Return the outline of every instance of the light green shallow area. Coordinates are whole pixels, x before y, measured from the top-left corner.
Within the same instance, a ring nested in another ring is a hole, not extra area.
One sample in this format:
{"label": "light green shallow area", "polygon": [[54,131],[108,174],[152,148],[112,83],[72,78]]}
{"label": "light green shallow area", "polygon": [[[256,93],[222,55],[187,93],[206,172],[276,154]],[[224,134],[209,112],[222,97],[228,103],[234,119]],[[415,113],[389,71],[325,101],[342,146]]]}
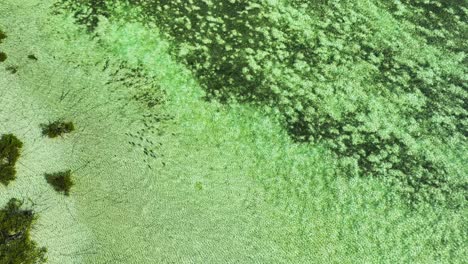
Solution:
{"label": "light green shallow area", "polygon": [[[462,247],[454,249],[434,241],[452,225],[455,230],[465,218],[463,214],[429,208],[411,212],[377,179],[336,178],[334,157],[319,146],[292,143],[278,124],[259,111],[245,105],[228,107],[201,100],[203,91],[187,70],[170,58],[167,44],[156,31],[134,24],[116,21],[104,22],[98,30],[99,38],[94,40],[76,28],[71,21],[50,14],[52,1],[26,0],[2,0],[0,7],[0,26],[9,36],[0,47],[9,57],[0,66],[0,133],[15,133],[25,144],[18,166],[18,178],[7,187],[0,186],[0,205],[12,197],[24,198],[40,215],[32,238],[48,249],[49,263],[395,263],[430,263],[439,258],[440,263],[463,259],[467,252]],[[111,74],[121,68],[138,66],[165,91],[167,103],[150,109],[130,98],[139,93],[133,87],[117,83]],[[72,168],[76,183],[69,198],[56,194],[45,181],[43,173]],[[41,136],[39,125],[59,118],[73,120],[78,130],[62,138],[50,139]],[[12,74],[4,69],[10,65],[18,65],[18,73]],[[38,61],[26,59],[29,54],[37,55]],[[155,153],[155,158],[144,154],[149,150]],[[435,237],[425,235],[429,229]],[[167,115],[169,120],[156,121]],[[439,222],[426,219],[444,219]]]}
{"label": "light green shallow area", "polygon": [[[129,106],[124,107],[118,96],[127,96],[110,90],[104,85],[107,76],[94,70],[92,61],[100,61],[99,53],[85,37],[67,41],[59,35],[66,30],[57,26],[58,34],[53,33],[56,21],[47,19],[48,5],[40,1],[9,1],[2,3],[0,24],[9,34],[3,46],[9,56],[4,65],[19,65],[18,73],[13,75],[1,69],[1,133],[15,133],[26,144],[19,165],[18,179],[7,188],[2,187],[1,203],[5,203],[10,197],[30,198],[36,204],[34,208],[41,214],[33,236],[38,243],[48,248],[49,263],[169,263],[218,262],[235,263],[256,261],[267,262],[278,261],[287,254],[273,241],[287,235],[288,230],[267,213],[271,208],[264,201],[260,189],[248,176],[242,164],[229,164],[227,157],[214,145],[200,149],[198,144],[184,141],[183,128],[168,124],[169,136],[160,135],[155,139],[165,144],[158,151],[158,155],[165,155],[164,164],[158,160],[147,160],[141,151],[132,149],[126,134],[141,128],[142,113]],[[46,184],[42,173],[69,168],[73,169],[77,184],[69,197],[58,195]],[[41,137],[39,125],[58,118],[73,120],[78,128],[73,134],[54,140]],[[168,71],[157,74],[172,74],[166,81],[176,77],[176,66],[166,54],[162,55]],[[87,61],[90,65],[77,67],[71,62],[76,55],[78,61]],[[25,57],[33,53],[40,59],[35,63]]]}

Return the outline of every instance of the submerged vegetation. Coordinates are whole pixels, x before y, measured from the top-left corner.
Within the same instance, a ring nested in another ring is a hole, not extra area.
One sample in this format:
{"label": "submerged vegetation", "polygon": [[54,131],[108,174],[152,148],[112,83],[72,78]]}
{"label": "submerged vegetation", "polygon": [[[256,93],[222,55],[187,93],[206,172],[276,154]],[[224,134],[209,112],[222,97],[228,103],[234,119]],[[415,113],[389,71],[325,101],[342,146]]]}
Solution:
{"label": "submerged vegetation", "polygon": [[438,0],[392,0],[388,1],[382,1],[383,6],[388,7],[390,11],[396,18],[407,21],[415,26],[413,32],[425,38],[427,42],[440,48],[456,52],[466,52],[468,47],[466,40],[466,35],[468,31],[468,14],[466,1],[462,0],[448,0],[444,1]]}
{"label": "submerged vegetation", "polygon": [[20,151],[23,146],[23,144],[17,137],[12,134],[3,134],[0,139],[0,183],[7,185],[16,178],[16,170],[15,166],[18,159],[20,155]]}
{"label": "submerged vegetation", "polygon": [[71,175],[71,170],[65,170],[67,171],[63,171],[54,173],[46,173],[45,176],[46,181],[53,187],[55,191],[62,193],[67,196],[69,196],[71,187],[74,185]]}
{"label": "submerged vegetation", "polygon": [[41,124],[42,132],[43,136],[47,136],[50,138],[55,138],[64,134],[73,132],[75,129],[73,122],[55,121],[54,122],[50,122],[47,124]]}
{"label": "submerged vegetation", "polygon": [[[388,6],[388,1],[321,1],[315,2],[296,0],[289,3],[259,0],[251,1],[166,1],[128,0],[116,1],[63,0],[68,8],[74,9],[79,22],[96,24],[94,14],[107,14],[118,3],[140,8],[139,19],[144,22],[155,22],[175,44],[174,52],[193,72],[204,86],[210,99],[253,103],[279,116],[295,140],[324,143],[336,153],[348,174],[377,176],[392,184],[412,205],[427,202],[460,209],[466,204],[467,170],[463,157],[467,150],[466,140],[468,111],[465,104],[468,100],[464,53],[454,53],[439,49],[438,45],[432,45],[436,38],[440,44],[443,38],[455,39],[450,47],[463,46],[460,40],[466,30],[466,6],[449,2],[440,6],[439,1],[392,1],[393,14],[380,6]],[[415,23],[420,30],[425,29],[426,42],[414,35],[411,23]],[[399,21],[401,14],[412,10],[415,15]],[[448,25],[436,35],[429,33],[441,28],[441,20]],[[425,13],[435,17],[434,26],[425,17]],[[81,8],[84,4],[90,12],[84,13]],[[450,15],[453,20],[443,20]]]}
{"label": "submerged vegetation", "polygon": [[46,262],[46,249],[38,247],[36,243],[30,239],[30,232],[37,218],[36,214],[31,210],[27,210],[21,209],[22,202],[16,199],[11,199],[4,208],[0,209],[0,263],[9,264],[38,264]]}
{"label": "submerged vegetation", "polygon": [[[266,1],[223,1],[211,4],[201,1],[129,1],[133,4],[143,7],[145,19],[153,20],[165,30],[178,44],[180,56],[204,85],[212,98],[240,100],[266,106],[282,118],[293,137],[301,141],[324,142],[340,156],[349,169],[363,175],[379,176],[395,183],[412,204],[425,201],[459,207],[465,202],[464,191],[467,183],[466,168],[453,166],[460,150],[465,152],[466,118],[468,113],[464,103],[468,100],[463,65],[457,56],[444,54],[429,46],[422,50],[418,40],[414,39],[389,17],[381,16],[377,7],[350,1],[328,1],[313,3],[309,1],[293,1],[293,6],[283,5],[272,6]],[[458,142],[454,148],[447,147],[447,142]]]}

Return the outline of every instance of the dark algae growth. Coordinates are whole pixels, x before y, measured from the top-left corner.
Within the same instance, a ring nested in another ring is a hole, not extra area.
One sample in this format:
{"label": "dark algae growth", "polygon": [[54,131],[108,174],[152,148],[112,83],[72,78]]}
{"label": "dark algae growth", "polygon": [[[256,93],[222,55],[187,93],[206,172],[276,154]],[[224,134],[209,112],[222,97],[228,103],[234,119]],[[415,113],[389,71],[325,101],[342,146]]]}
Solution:
{"label": "dark algae growth", "polygon": [[[0,29],[0,44],[2,44],[3,40],[7,38],[7,36],[5,32]],[[7,56],[5,52],[0,51],[0,62],[4,62],[7,58]]]}
{"label": "dark algae growth", "polygon": [[5,69],[10,73],[13,74],[17,73],[18,69],[18,66],[14,65],[10,65],[9,67],[8,65]]}
{"label": "dark algae growth", "polygon": [[65,170],[67,171],[63,171],[54,173],[46,173],[45,176],[46,181],[54,188],[54,190],[67,196],[69,196],[70,190],[74,183],[73,183],[70,170]]}
{"label": "dark algae growth", "polygon": [[46,249],[43,247],[38,247],[36,243],[30,239],[30,232],[37,218],[36,214],[31,210],[27,210],[21,209],[22,202],[13,198],[8,202],[4,208],[0,209],[0,264],[38,264],[46,262]]}
{"label": "dark algae growth", "polygon": [[35,55],[31,54],[27,56],[28,58],[29,59],[35,61],[39,60],[38,59]]}
{"label": "dark algae growth", "polygon": [[62,136],[63,134],[70,133],[75,130],[74,124],[71,122],[56,121],[46,124],[41,124],[42,131],[42,135],[44,136],[48,136],[50,138],[55,138],[59,136]]}
{"label": "dark algae growth", "polygon": [[0,45],[3,41],[3,40],[7,38],[7,36],[5,32],[0,29]]}
{"label": "dark algae growth", "polygon": [[16,170],[15,165],[20,155],[20,151],[23,145],[23,144],[17,137],[12,134],[3,134],[0,139],[0,183],[7,185],[13,180],[15,179],[16,175]]}
{"label": "dark algae growth", "polygon": [[0,52],[0,62],[2,62],[6,61],[6,60],[8,56],[7,57],[6,53],[2,52]]}

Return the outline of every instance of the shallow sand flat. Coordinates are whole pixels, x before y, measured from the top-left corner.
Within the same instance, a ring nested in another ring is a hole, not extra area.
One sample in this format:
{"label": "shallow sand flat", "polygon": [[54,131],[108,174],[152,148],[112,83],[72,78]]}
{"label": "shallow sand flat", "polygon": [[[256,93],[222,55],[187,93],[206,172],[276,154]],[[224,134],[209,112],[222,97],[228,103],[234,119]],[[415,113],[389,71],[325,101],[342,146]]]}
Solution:
{"label": "shallow sand flat", "polygon": [[[69,263],[79,263],[80,257],[77,253],[82,251],[82,247],[88,244],[90,240],[90,234],[86,226],[77,220],[76,201],[73,197],[66,197],[57,194],[47,185],[43,173],[69,168],[69,154],[67,148],[71,145],[65,141],[60,144],[50,142],[46,139],[42,138],[39,127],[40,120],[46,120],[50,113],[35,102],[31,101],[29,97],[21,94],[22,88],[11,76],[7,76],[5,72],[0,71],[0,91],[2,95],[0,101],[2,108],[0,112],[0,133],[12,133],[18,136],[24,143],[23,153],[17,165],[18,172],[17,179],[11,183],[8,187],[0,186],[0,204],[5,204],[10,198],[14,197],[25,200],[25,205],[31,206],[41,216],[34,230],[33,237],[39,244],[55,250],[50,250],[48,257],[52,263],[65,260]],[[70,254],[76,257],[70,258]]]}
{"label": "shallow sand flat", "polygon": [[[39,220],[34,229],[33,238],[40,245],[54,250],[49,250],[48,257],[51,263],[81,263],[81,255],[90,243],[92,235],[86,225],[78,220],[76,199],[72,196],[67,197],[57,194],[48,186],[44,178],[44,173],[63,169],[72,168],[71,142],[72,136],[62,139],[52,140],[42,137],[39,125],[58,115],[62,109],[53,108],[39,97],[34,97],[34,91],[44,88],[44,84],[49,80],[37,76],[34,70],[36,66],[27,61],[24,57],[26,49],[33,48],[30,44],[17,37],[16,33],[35,29],[28,27],[22,27],[16,23],[8,27],[9,37],[2,46],[9,56],[8,60],[0,66],[0,134],[7,133],[12,133],[22,140],[24,145],[21,157],[17,164],[18,175],[16,180],[7,187],[0,185],[0,204],[4,204],[12,197],[24,200],[26,205],[32,207],[40,216]],[[6,71],[4,65],[21,64],[16,74],[12,74]],[[2,15],[0,25],[4,28],[6,17]],[[1,5],[0,13],[5,14],[5,6]],[[40,71],[46,76],[52,72]]]}
{"label": "shallow sand flat", "polygon": [[[0,201],[2,205],[12,197],[23,199],[40,215],[33,237],[40,245],[48,248],[49,263],[90,263],[83,260],[84,256],[97,254],[98,243],[88,225],[80,216],[78,199],[94,189],[96,185],[93,181],[91,187],[85,184],[90,176],[84,173],[87,166],[98,168],[106,166],[105,159],[111,159],[115,156],[86,156],[85,150],[90,151],[97,143],[105,142],[113,144],[112,150],[116,150],[120,144],[110,134],[112,122],[112,106],[103,99],[99,86],[103,81],[75,67],[63,59],[60,49],[66,50],[66,46],[52,46],[54,36],[49,35],[51,22],[45,21],[49,10],[48,5],[37,1],[11,1],[0,7],[1,14],[0,25],[7,33],[8,37],[1,46],[8,55],[8,59],[0,66],[0,133],[14,133],[25,143],[18,165],[17,180],[11,183],[8,187],[0,186],[1,192]],[[54,192],[44,179],[44,172],[53,172],[72,168],[76,183],[69,198]],[[50,139],[41,136],[40,124],[55,120],[61,118],[72,120],[77,124],[77,131],[62,138]],[[18,73],[12,74],[6,70],[6,66],[18,66]],[[35,61],[27,58],[31,53],[39,59]],[[98,189],[94,194],[104,193]],[[97,173],[99,169],[94,169],[93,174]],[[94,195],[94,199],[103,198]]]}

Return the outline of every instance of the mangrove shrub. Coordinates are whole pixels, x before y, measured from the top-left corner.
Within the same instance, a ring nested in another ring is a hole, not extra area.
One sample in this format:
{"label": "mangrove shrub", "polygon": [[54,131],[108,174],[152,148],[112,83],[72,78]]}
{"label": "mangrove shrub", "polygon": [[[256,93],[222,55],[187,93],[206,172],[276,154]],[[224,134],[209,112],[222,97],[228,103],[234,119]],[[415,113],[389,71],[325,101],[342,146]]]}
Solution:
{"label": "mangrove shrub", "polygon": [[3,134],[0,139],[0,183],[7,185],[13,180],[14,180],[16,176],[16,172],[15,165],[20,155],[20,151],[23,146],[23,144],[17,137],[12,134]]}
{"label": "mangrove shrub", "polygon": [[11,199],[4,208],[0,209],[0,263],[9,264],[38,264],[46,262],[46,249],[43,247],[38,247],[36,243],[30,239],[30,232],[37,218],[36,214],[31,210],[21,210],[22,202],[17,199]]}

